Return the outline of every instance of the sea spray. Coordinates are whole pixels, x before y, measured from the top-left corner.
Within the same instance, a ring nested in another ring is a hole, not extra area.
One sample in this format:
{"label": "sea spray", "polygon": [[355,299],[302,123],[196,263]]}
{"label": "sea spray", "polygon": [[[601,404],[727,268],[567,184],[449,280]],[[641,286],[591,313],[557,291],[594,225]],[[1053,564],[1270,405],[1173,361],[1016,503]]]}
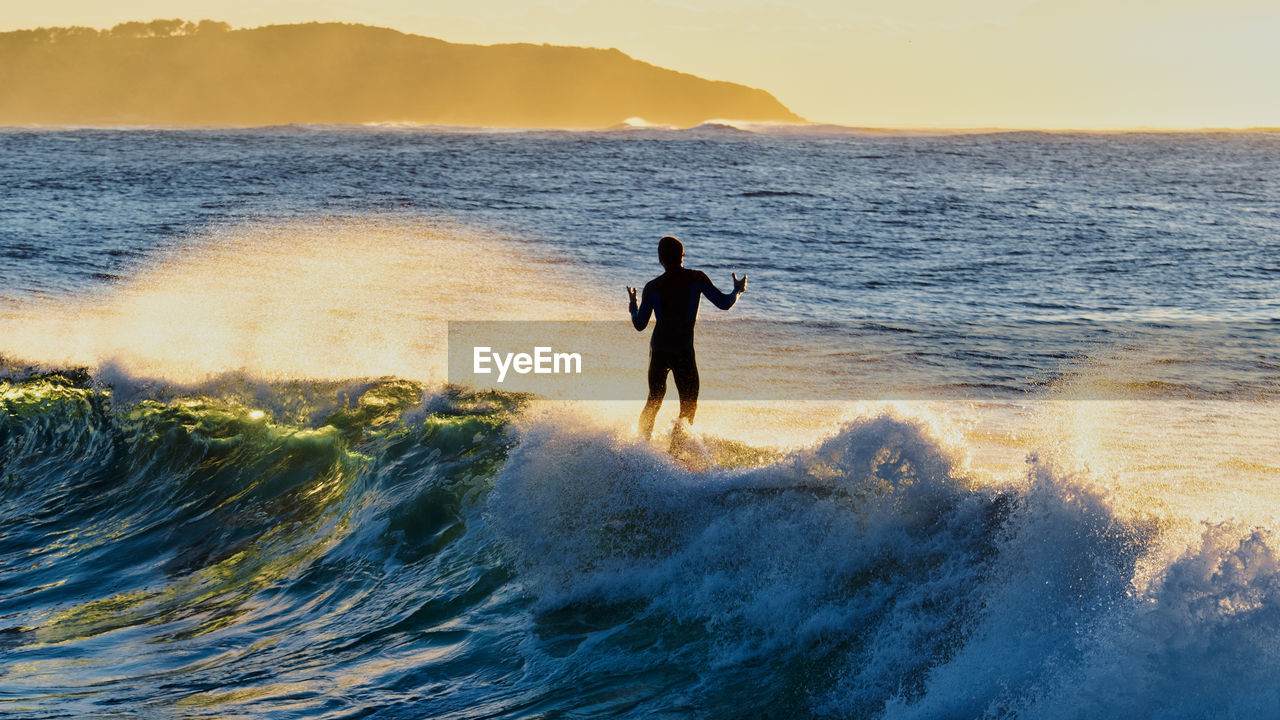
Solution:
{"label": "sea spray", "polygon": [[[151,258],[147,273],[82,296],[40,299],[0,312],[0,353],[9,359],[59,369],[73,366],[120,369],[125,375],[193,386],[230,372],[277,381],[395,376],[423,382],[440,382],[445,377],[447,322],[466,319],[578,319],[604,316],[598,303],[582,301],[581,292],[562,269],[543,267],[536,286],[527,282],[527,271],[538,256],[497,242],[492,233],[439,219],[332,217],[229,225],[209,230]],[[464,247],[467,261],[460,264],[455,259]]]}

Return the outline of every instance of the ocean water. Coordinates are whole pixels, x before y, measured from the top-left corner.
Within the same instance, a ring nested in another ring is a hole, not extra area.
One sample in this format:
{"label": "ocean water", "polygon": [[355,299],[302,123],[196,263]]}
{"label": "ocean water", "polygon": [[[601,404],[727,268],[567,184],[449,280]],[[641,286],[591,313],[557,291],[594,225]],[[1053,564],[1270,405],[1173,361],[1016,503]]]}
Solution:
{"label": "ocean water", "polygon": [[[662,718],[1275,717],[1280,706],[1280,226],[1280,134],[996,134],[929,136],[706,126],[689,131],[501,132],[385,127],[290,127],[244,130],[0,130],[0,717],[155,718]],[[617,399],[566,401],[450,382],[444,355],[449,321],[626,323],[624,288],[656,276],[655,240],[666,233],[686,240],[688,262],[728,289],[730,272],[750,274],[750,289],[727,315],[704,304],[699,328],[703,391],[690,460],[663,451],[676,403],[671,391],[652,446],[633,437],[643,391],[644,335],[618,345]]]}

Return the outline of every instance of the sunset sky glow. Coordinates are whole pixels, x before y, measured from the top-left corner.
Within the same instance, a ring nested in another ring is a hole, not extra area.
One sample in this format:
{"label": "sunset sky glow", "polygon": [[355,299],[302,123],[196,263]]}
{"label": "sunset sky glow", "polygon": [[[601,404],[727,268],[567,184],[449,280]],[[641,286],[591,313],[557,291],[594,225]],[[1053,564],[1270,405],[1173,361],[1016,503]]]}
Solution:
{"label": "sunset sky glow", "polygon": [[1280,126],[1280,94],[1273,89],[1280,66],[1280,4],[1272,0],[955,0],[799,0],[787,3],[759,0],[479,0],[464,3],[414,0],[313,1],[301,0],[123,0],[111,4],[88,0],[48,0],[40,3],[10,3],[0,21],[0,30],[75,25],[103,28],[128,20],[171,18],[224,20],[236,27],[311,21],[359,22],[468,44],[525,42],[617,48],[637,59],[701,76],[763,88],[808,120],[860,126],[1123,129]]}

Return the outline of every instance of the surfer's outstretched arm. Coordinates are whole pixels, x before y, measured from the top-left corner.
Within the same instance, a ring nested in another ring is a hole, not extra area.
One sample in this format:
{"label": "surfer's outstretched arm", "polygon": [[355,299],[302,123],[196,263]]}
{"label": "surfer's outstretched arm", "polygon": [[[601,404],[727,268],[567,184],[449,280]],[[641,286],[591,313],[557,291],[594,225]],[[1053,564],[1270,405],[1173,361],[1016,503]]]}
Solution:
{"label": "surfer's outstretched arm", "polygon": [[650,291],[649,293],[647,285],[641,301],[637,307],[636,288],[632,287],[627,288],[630,300],[629,307],[633,325],[637,331],[643,331],[647,326],[653,311],[653,305]]}
{"label": "surfer's outstretched arm", "polygon": [[737,297],[746,289],[746,275],[740,280],[733,274],[734,287],[732,292],[728,294],[719,291],[704,273],[699,273],[701,277],[696,285],[697,289],[717,307],[722,310],[728,310],[736,303]]}

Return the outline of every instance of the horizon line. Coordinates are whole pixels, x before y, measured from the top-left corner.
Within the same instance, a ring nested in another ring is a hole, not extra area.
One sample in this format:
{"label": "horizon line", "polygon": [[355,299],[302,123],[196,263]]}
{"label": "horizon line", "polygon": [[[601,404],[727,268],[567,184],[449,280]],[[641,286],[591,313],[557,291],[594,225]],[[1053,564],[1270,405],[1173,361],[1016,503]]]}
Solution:
{"label": "horizon line", "polygon": [[766,135],[768,130],[799,132],[809,130],[812,134],[917,135],[978,135],[1024,133],[1069,134],[1259,134],[1280,133],[1280,125],[1179,127],[1173,126],[1107,126],[1101,127],[965,126],[895,125],[849,125],[841,123],[817,121],[790,123],[767,121],[743,121],[719,118],[710,118],[694,125],[684,126],[649,124],[630,125],[626,123],[604,127],[564,126],[448,125],[392,120],[357,123],[313,123],[305,122],[256,125],[220,123],[200,124],[161,124],[116,122],[0,124],[0,131],[114,130],[159,131],[254,130],[277,128],[319,128],[459,132],[683,132],[701,129],[712,131],[722,130]]}

